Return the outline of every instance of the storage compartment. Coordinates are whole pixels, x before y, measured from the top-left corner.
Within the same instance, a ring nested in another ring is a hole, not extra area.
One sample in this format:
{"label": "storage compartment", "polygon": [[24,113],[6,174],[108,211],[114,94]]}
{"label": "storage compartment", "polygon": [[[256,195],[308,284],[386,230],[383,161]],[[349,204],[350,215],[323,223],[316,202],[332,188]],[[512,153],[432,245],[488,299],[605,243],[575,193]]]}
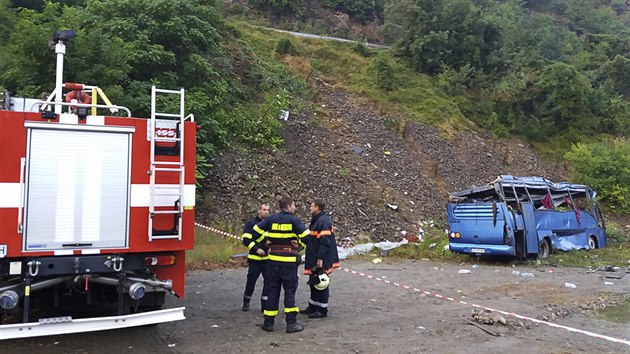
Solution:
{"label": "storage compartment", "polygon": [[131,134],[134,127],[118,127],[33,123],[27,123],[28,133],[28,145],[26,175],[24,250],[30,251],[43,250],[63,250],[97,248],[123,248],[128,246],[128,225],[129,215]]}

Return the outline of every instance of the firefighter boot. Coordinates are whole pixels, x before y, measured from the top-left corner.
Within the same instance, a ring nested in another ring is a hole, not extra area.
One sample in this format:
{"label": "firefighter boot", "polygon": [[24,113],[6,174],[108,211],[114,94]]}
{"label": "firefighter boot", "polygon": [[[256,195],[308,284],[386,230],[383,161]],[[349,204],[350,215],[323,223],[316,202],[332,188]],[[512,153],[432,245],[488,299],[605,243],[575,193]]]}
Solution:
{"label": "firefighter boot", "polygon": [[250,299],[243,298],[242,312],[243,311],[245,312],[250,310]]}
{"label": "firefighter boot", "polygon": [[297,322],[296,318],[297,314],[298,313],[292,312],[294,313],[287,313],[286,316],[286,320],[287,324],[286,329],[286,333],[294,333],[303,331],[304,329],[303,325]]}
{"label": "firefighter boot", "polygon": [[264,316],[264,321],[261,327],[264,331],[269,332],[273,332],[274,320],[274,318],[269,316]]}

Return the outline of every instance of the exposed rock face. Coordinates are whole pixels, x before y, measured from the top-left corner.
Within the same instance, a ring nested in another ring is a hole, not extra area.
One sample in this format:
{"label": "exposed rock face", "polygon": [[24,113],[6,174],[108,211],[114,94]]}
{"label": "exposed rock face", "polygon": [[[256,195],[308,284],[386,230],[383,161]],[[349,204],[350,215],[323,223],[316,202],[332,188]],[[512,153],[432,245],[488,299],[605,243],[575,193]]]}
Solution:
{"label": "exposed rock face", "polygon": [[339,237],[367,234],[374,240],[393,239],[401,230],[414,231],[418,222],[430,219],[440,220],[439,225],[445,226],[445,207],[449,192],[489,182],[500,174],[527,175],[539,175],[560,181],[561,170],[548,162],[541,161],[526,144],[518,140],[500,142],[475,132],[454,133],[452,137],[446,138],[436,128],[412,123],[405,125],[400,135],[395,128],[387,127],[393,121],[379,114],[368,104],[357,104],[358,98],[324,84],[320,84],[316,100],[326,114],[292,114],[282,131],[285,143],[277,152],[246,153],[234,149],[220,154],[204,186],[203,202],[198,207],[199,216],[206,223],[226,222],[236,224],[252,216],[261,201],[272,202],[272,210],[278,209],[276,200],[285,195],[291,196],[296,202],[298,213],[305,222],[309,222],[308,203],[315,198],[322,198],[328,206]]}

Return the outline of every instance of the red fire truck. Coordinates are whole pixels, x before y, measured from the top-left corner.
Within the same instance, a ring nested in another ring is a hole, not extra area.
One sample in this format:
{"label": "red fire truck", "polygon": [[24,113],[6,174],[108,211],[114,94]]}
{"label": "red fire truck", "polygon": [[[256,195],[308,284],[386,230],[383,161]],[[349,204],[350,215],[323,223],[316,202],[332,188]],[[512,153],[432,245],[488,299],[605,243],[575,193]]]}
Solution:
{"label": "red fire truck", "polygon": [[[193,247],[195,194],[196,128],[192,115],[184,115],[184,90],[151,89],[151,115],[149,119],[132,118],[128,108],[111,104],[100,88],[84,84],[63,83],[63,64],[67,41],[75,36],[74,30],[56,32],[48,46],[58,57],[55,90],[42,100],[12,97],[5,91],[1,101],[0,116],[0,339],[5,339],[130,327],[184,319],[183,308],[161,309],[168,293],[183,298],[185,282],[185,251]],[[167,113],[160,103],[175,102],[175,112]]]}

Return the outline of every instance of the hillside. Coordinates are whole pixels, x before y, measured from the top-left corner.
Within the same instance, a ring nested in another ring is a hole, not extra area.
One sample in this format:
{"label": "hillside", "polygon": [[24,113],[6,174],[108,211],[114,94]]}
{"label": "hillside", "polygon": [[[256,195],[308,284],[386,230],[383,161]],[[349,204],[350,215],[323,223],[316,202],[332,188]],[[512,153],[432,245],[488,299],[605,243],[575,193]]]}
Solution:
{"label": "hillside", "polygon": [[[327,202],[340,237],[363,234],[374,239],[393,239],[399,230],[415,231],[414,224],[431,219],[439,220],[438,226],[444,227],[445,207],[449,191],[487,182],[500,174],[541,175],[557,179],[562,177],[564,171],[551,163],[541,160],[527,144],[519,140],[497,141],[488,135],[471,131],[455,133],[447,138],[436,128],[416,123],[409,123],[401,135],[386,127],[387,115],[379,113],[377,108],[362,96],[350,94],[314,77],[317,89],[314,100],[321,111],[312,113],[292,114],[281,130],[284,142],[281,148],[273,152],[242,153],[235,149],[221,153],[214,162],[215,166],[204,185],[203,205],[200,209],[201,221],[210,224],[223,224],[245,219],[254,214],[258,203],[262,201],[271,201],[275,209],[275,201],[286,194],[294,197],[302,220],[308,221],[308,202],[314,198],[322,198]],[[395,210],[388,205],[398,206]]]}

